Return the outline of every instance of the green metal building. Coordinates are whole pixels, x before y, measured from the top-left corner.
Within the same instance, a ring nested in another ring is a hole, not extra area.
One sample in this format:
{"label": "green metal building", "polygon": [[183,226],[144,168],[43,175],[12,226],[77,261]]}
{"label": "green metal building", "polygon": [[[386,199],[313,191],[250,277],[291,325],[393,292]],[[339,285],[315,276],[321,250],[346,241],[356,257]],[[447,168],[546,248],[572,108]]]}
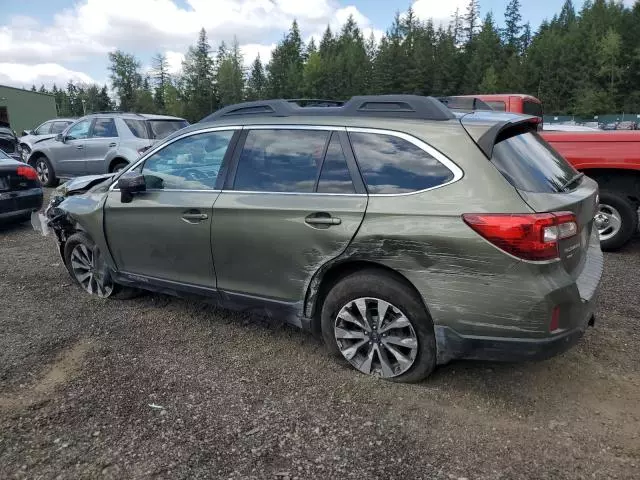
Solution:
{"label": "green metal building", "polygon": [[19,136],[23,130],[35,128],[44,121],[57,117],[55,99],[51,94],[35,92],[28,90],[12,87],[0,85],[0,122],[7,122]]}

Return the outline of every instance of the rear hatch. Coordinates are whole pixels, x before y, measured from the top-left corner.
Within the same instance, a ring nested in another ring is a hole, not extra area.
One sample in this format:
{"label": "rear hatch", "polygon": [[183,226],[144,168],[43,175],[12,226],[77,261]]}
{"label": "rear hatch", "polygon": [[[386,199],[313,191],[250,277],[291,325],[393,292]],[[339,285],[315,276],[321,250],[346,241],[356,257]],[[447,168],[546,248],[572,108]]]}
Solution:
{"label": "rear hatch", "polygon": [[574,214],[578,229],[576,234],[560,240],[558,244],[559,256],[567,272],[576,279],[580,274],[587,258],[588,250],[591,241],[598,241],[596,236],[591,236],[594,225],[594,217],[597,211],[598,187],[596,183],[576,170],[536,132],[536,120],[521,116],[488,129],[484,135],[478,137],[477,142],[492,163],[518,192],[525,202],[537,213],[551,213],[570,212]]}

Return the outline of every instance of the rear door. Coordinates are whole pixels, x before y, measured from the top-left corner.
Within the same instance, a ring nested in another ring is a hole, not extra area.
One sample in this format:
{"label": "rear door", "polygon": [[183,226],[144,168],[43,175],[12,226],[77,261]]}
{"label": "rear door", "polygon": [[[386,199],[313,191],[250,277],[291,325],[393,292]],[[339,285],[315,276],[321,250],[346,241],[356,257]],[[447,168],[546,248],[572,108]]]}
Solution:
{"label": "rear door", "polygon": [[246,127],[236,152],[227,184],[214,206],[212,229],[212,243],[219,289],[231,294],[267,298],[285,303],[295,303],[303,299],[310,280],[317,269],[343,252],[359,228],[367,206],[367,197],[352,156],[344,128],[261,127]]}
{"label": "rear door", "polygon": [[599,242],[597,232],[593,231],[593,220],[597,210],[598,188],[596,182],[579,174],[568,162],[535,132],[529,130],[515,129],[513,133],[500,136],[493,149],[491,161],[502,174],[517,190],[521,196],[535,212],[572,212],[576,217],[578,225],[578,234],[560,241],[560,256],[566,270],[576,279],[581,272],[591,242]]}
{"label": "rear door", "polygon": [[94,120],[89,137],[85,143],[86,169],[86,174],[99,174],[106,173],[105,156],[110,149],[117,147],[118,143],[118,132],[116,126],[115,118],[104,117],[104,118],[99,117]]}

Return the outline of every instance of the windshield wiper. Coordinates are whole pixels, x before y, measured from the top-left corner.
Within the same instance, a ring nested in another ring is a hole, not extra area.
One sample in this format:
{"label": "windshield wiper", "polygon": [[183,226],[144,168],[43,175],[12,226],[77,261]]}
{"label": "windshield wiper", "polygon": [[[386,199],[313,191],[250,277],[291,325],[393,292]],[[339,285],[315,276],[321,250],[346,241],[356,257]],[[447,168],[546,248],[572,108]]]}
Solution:
{"label": "windshield wiper", "polygon": [[584,177],[586,175],[582,172],[579,172],[561,186],[560,189],[562,191],[568,191],[569,187]]}

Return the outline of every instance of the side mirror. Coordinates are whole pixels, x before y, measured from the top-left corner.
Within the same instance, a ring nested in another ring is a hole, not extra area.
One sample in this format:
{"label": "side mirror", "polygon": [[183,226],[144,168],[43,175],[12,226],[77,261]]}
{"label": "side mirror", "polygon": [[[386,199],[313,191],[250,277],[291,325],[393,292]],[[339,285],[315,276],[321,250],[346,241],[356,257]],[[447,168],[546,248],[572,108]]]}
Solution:
{"label": "side mirror", "polygon": [[146,191],[146,184],[144,176],[137,172],[125,172],[118,178],[117,187],[121,192],[121,203],[130,203],[133,199],[134,194]]}
{"label": "side mirror", "polygon": [[56,135],[55,140],[59,142],[63,142],[64,144],[64,138],[62,134],[60,133]]}

